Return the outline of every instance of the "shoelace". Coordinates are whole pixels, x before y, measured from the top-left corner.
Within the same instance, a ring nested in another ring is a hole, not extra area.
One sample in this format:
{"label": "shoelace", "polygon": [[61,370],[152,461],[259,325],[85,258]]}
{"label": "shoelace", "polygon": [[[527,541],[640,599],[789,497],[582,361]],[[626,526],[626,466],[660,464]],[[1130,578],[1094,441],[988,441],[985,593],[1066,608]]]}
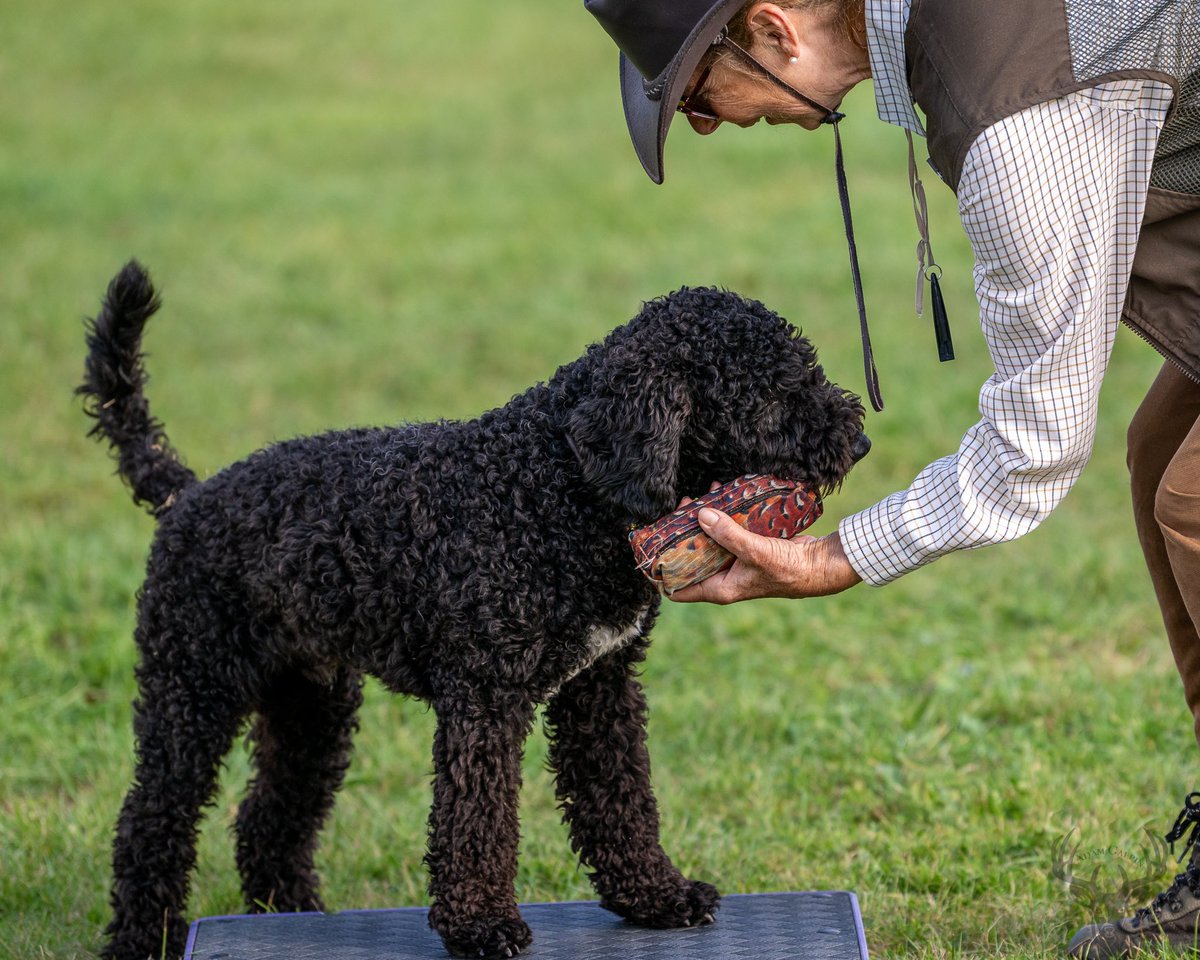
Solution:
{"label": "shoelace", "polygon": [[1164,909],[1177,910],[1181,907],[1180,895],[1185,886],[1195,897],[1200,898],[1200,874],[1195,867],[1190,867],[1183,873],[1176,875],[1168,889],[1157,895],[1149,905],[1137,910],[1132,919],[1133,926],[1140,926],[1147,920],[1156,920]]}
{"label": "shoelace", "polygon": [[[1200,869],[1194,864],[1190,864],[1184,872],[1176,875],[1170,886],[1147,906],[1139,909],[1132,918],[1135,925],[1139,925],[1148,919],[1156,919],[1164,909],[1178,909],[1181,904],[1180,895],[1185,886],[1195,897],[1200,897]],[[1200,836],[1200,792],[1191,792],[1185,799],[1185,804],[1172,827],[1163,838],[1170,844],[1171,852],[1175,854],[1175,843],[1188,834],[1178,858],[1179,862],[1195,847]]]}
{"label": "shoelace", "polygon": [[1174,846],[1175,842],[1183,838],[1191,824],[1191,832],[1184,843],[1183,850],[1179,853],[1178,861],[1182,862],[1183,857],[1195,846],[1200,835],[1200,792],[1192,792],[1187,795],[1184,806],[1170,831],[1166,834],[1164,839],[1170,844],[1171,852],[1175,853]]}

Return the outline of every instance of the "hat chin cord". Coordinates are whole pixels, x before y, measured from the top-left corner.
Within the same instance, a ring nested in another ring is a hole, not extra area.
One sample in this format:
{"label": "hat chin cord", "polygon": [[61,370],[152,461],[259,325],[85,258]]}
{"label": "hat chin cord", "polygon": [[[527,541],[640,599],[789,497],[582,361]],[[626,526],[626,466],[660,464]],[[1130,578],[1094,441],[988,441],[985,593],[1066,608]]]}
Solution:
{"label": "hat chin cord", "polygon": [[878,413],[884,409],[869,331],[859,263],[854,236],[839,124],[844,115],[831,110],[823,122],[831,124],[834,130],[836,155],[835,166],[838,191],[848,248],[853,283],[859,320],[867,391],[873,409]]}
{"label": "hat chin cord", "polygon": [[[756,66],[764,76],[796,98],[825,114],[821,122],[834,126],[836,157],[835,164],[837,185],[848,249],[857,309],[859,318],[867,393],[873,409],[878,412],[884,409],[869,331],[859,263],[854,235],[839,123],[846,115],[828,107],[796,89],[728,36],[727,27],[718,36],[712,44],[726,46],[742,59]],[[935,314],[940,295],[935,285]],[[798,62],[798,57],[790,57],[789,62]]]}

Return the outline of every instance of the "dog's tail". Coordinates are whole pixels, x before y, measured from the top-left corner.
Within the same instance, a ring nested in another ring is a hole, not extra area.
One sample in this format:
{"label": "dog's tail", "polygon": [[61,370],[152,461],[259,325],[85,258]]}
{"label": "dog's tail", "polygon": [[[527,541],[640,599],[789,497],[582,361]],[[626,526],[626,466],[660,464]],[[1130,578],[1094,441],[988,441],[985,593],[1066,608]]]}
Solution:
{"label": "dog's tail", "polygon": [[147,378],[140,349],[144,325],[161,304],[144,267],[132,260],[110,281],[99,316],[87,322],[87,355],[83,382],[75,392],[85,397],[85,412],[96,421],[88,435],[106,438],[118,462],[118,472],[132,489],[133,499],[157,517],[171,505],[176,494],[196,481],[195,474],[183,464],[166,439],[162,424],[152,417],[143,390]]}

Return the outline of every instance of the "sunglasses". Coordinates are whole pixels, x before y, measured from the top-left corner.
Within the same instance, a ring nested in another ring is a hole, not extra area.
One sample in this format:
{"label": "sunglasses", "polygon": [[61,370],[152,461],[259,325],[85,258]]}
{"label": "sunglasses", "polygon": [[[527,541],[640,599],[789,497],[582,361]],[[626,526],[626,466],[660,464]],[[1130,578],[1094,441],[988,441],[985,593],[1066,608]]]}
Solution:
{"label": "sunglasses", "polygon": [[709,121],[719,121],[712,108],[703,97],[702,90],[716,61],[712,59],[704,68],[693,85],[690,91],[685,94],[677,106],[676,111],[686,116]]}
{"label": "sunglasses", "polygon": [[[795,89],[742,47],[728,37],[727,32],[723,31],[713,42],[713,46],[726,46],[737,57],[754,68],[765,77],[800,101],[825,114],[821,123],[836,123],[845,116],[841,113],[831,109]],[[703,120],[719,122],[720,118],[703,95],[703,88],[716,61],[712,59],[704,68],[691,88],[679,102],[676,109],[686,116]]]}

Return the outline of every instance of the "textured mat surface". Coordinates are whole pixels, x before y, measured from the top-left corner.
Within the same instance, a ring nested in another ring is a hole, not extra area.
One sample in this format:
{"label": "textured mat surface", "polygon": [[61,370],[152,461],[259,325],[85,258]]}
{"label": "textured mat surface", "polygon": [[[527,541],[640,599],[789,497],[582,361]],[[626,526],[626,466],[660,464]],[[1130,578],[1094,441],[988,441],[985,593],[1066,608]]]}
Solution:
{"label": "textured mat surface", "polygon": [[[534,944],[520,956],[540,960],[777,960],[868,960],[857,899],[849,892],[806,892],[724,896],[715,924],[699,928],[665,931],[632,927],[592,902],[522,904],[521,913],[534,932]],[[318,913],[204,918],[193,923],[184,960],[445,960],[449,956],[427,924],[427,909],[419,908]]]}

